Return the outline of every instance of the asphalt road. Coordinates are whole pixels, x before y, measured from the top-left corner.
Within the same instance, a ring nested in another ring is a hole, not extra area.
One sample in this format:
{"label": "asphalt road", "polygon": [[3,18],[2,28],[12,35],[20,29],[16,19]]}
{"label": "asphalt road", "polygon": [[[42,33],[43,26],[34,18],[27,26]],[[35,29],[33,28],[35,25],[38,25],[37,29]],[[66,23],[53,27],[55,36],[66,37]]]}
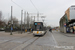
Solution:
{"label": "asphalt road", "polygon": [[[75,36],[74,38],[75,33],[73,36],[73,37],[64,36],[66,35],[56,31],[54,31],[52,33],[48,31],[47,32],[44,36],[38,36],[34,37],[32,33],[27,33],[19,34],[16,32],[12,34],[14,35],[10,35],[10,33],[0,32],[0,50],[75,50]],[[71,36],[72,36],[72,35],[71,34]]]}

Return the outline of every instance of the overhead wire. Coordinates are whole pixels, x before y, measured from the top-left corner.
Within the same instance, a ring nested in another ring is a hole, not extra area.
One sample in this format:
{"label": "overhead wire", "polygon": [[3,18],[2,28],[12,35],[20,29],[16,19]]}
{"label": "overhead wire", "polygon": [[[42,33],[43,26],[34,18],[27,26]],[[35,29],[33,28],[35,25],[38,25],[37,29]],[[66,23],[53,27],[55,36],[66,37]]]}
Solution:
{"label": "overhead wire", "polygon": [[38,10],[32,1],[33,0],[30,0],[30,1],[37,11],[38,13],[39,11]]}
{"label": "overhead wire", "polygon": [[[11,1],[19,7],[24,10],[23,7],[22,7],[12,0]],[[39,12],[37,8],[32,1],[33,0],[30,0],[30,1],[37,11],[38,12]]]}
{"label": "overhead wire", "polygon": [[12,0],[11,1],[19,7],[24,10],[23,7],[22,7]]}

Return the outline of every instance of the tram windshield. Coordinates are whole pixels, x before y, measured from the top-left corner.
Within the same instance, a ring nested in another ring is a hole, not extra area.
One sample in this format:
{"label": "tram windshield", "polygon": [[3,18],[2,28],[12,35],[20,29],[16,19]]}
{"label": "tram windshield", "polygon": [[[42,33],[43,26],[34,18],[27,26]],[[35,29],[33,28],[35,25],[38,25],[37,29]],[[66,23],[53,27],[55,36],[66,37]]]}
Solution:
{"label": "tram windshield", "polygon": [[34,23],[35,29],[33,30],[42,31],[43,29],[43,23],[41,22],[36,22]]}

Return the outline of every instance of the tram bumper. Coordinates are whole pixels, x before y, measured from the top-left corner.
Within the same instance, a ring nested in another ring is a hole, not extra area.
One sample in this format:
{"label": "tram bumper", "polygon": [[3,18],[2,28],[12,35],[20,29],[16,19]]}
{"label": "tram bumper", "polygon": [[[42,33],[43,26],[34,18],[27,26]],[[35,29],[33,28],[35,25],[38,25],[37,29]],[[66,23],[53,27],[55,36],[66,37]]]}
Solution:
{"label": "tram bumper", "polygon": [[33,35],[43,35],[43,33],[41,34],[40,32],[39,34],[33,33]]}
{"label": "tram bumper", "polygon": [[44,35],[44,32],[42,31],[33,31],[33,35]]}

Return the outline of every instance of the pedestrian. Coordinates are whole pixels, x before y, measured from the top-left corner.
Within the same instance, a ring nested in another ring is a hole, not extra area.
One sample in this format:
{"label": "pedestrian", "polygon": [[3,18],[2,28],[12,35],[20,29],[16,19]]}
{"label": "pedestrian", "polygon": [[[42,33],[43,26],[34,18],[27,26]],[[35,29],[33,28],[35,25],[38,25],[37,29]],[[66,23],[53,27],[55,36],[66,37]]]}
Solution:
{"label": "pedestrian", "polygon": [[49,30],[50,31],[51,31],[50,27]]}
{"label": "pedestrian", "polygon": [[52,33],[52,29],[51,27],[51,31]]}
{"label": "pedestrian", "polygon": [[50,27],[49,31],[52,32],[52,29]]}
{"label": "pedestrian", "polygon": [[72,28],[73,30],[73,34],[74,32],[74,28]]}

